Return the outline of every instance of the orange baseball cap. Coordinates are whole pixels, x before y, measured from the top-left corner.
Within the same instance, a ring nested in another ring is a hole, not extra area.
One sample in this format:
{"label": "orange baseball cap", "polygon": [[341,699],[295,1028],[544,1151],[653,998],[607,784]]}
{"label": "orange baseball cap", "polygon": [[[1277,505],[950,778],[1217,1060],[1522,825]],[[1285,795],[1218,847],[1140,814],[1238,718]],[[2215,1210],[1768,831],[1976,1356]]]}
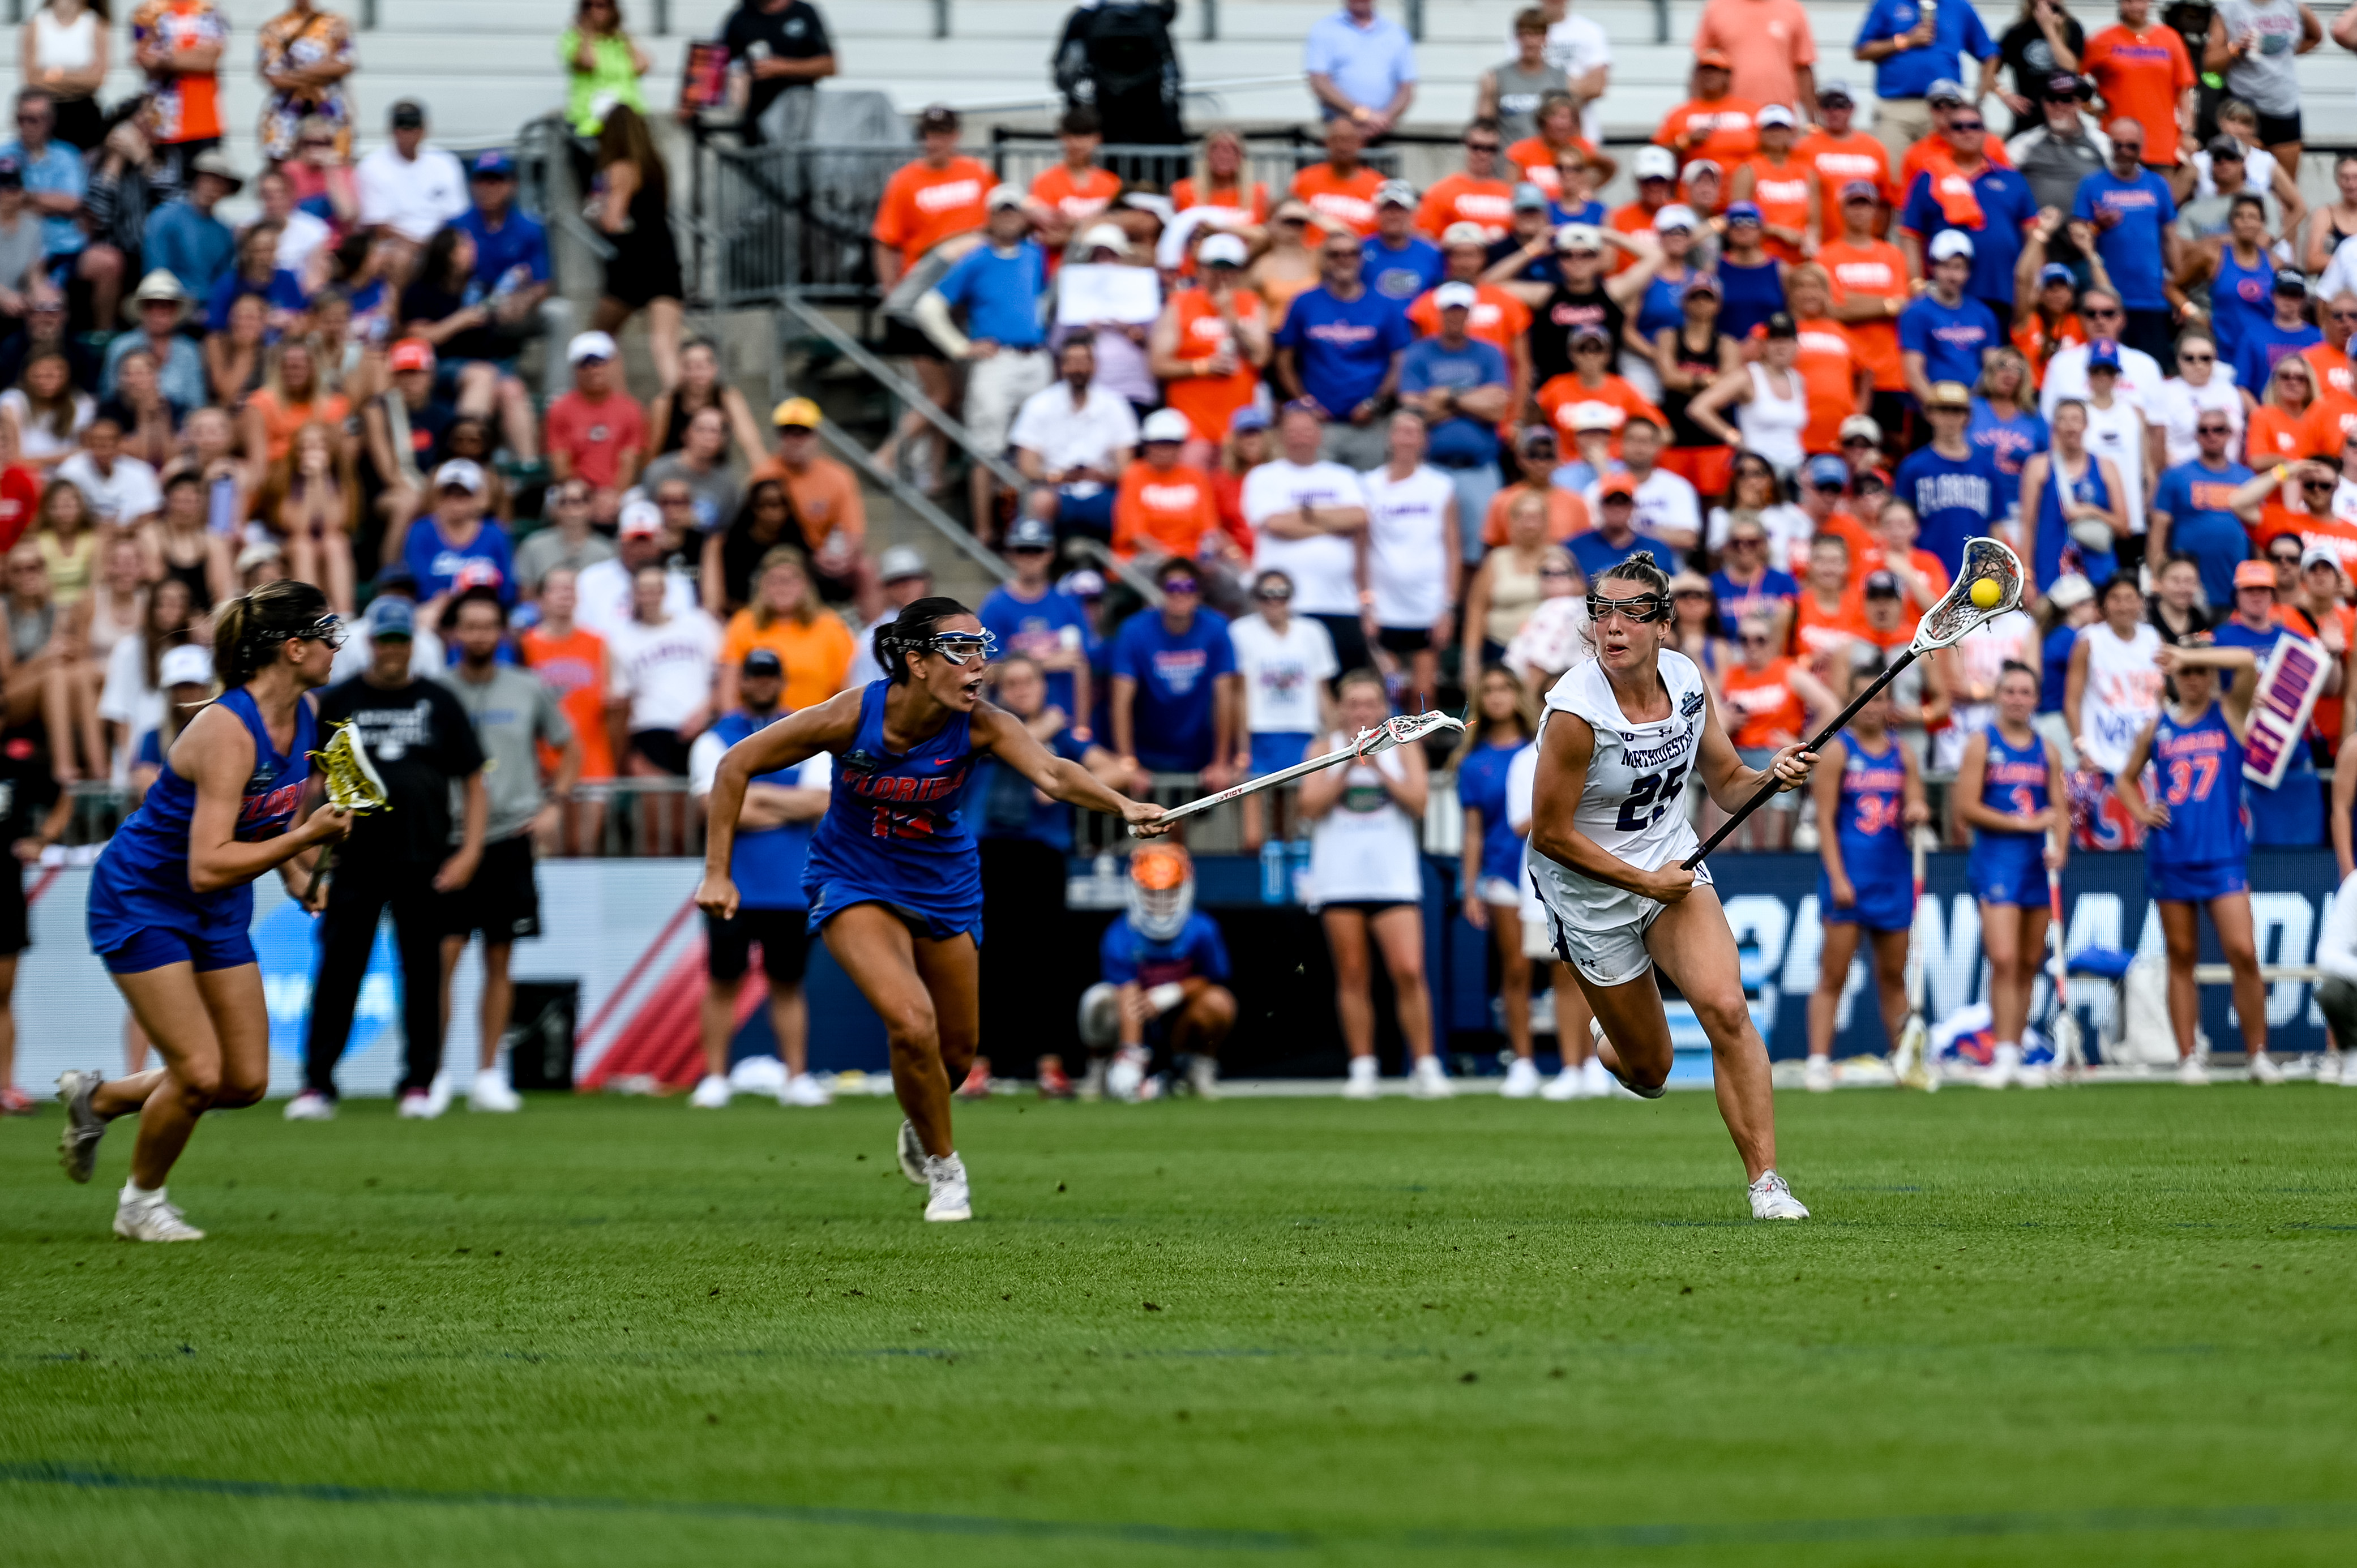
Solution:
{"label": "orange baseball cap", "polygon": [[2258,560],[2247,560],[2237,564],[2234,572],[2233,585],[2238,590],[2248,587],[2273,589],[2276,586],[2276,569],[2270,562]]}
{"label": "orange baseball cap", "polygon": [[1697,50],[1695,56],[1696,66],[1732,70],[1732,59],[1726,51],[1714,48]]}

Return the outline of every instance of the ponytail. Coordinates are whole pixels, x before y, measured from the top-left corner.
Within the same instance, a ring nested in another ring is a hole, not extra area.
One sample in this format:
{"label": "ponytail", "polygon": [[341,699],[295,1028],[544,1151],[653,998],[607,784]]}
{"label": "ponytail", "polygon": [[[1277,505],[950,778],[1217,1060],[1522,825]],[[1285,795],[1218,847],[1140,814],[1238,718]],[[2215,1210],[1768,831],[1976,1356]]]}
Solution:
{"label": "ponytail", "polygon": [[224,603],[214,611],[214,660],[220,686],[227,691],[248,683],[277,658],[277,650],[286,640],[323,634],[322,622],[333,618],[325,594],[314,585],[288,578],[257,585],[252,592]]}

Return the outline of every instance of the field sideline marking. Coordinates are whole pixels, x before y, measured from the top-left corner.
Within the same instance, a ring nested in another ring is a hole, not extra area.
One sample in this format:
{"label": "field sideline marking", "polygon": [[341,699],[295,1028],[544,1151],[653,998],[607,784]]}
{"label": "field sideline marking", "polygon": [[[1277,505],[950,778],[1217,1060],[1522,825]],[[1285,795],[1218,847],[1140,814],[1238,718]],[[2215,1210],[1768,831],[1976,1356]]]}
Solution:
{"label": "field sideline marking", "polygon": [[1356,1541],[1452,1551],[1480,1547],[1571,1549],[1743,1545],[2169,1531],[2239,1531],[2357,1529],[2357,1503],[2312,1503],[2108,1509],[2022,1512],[1491,1530],[1423,1530],[1375,1535],[1240,1530],[1128,1522],[1010,1519],[827,1507],[471,1492],[167,1476],[138,1476],[54,1464],[0,1464],[0,1483],[60,1486],[88,1490],[151,1491],[252,1499],[370,1505],[484,1507],[784,1522],[976,1537],[1096,1539],[1204,1550],[1294,1551]]}

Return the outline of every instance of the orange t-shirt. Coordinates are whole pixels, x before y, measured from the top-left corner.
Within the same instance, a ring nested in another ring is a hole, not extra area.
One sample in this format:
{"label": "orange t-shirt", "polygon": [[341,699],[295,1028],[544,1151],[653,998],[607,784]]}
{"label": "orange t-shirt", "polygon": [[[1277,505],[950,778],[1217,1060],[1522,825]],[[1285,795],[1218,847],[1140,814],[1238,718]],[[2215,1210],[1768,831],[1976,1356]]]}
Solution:
{"label": "orange t-shirt", "polygon": [[1512,188],[1501,179],[1480,179],[1460,171],[1436,183],[1425,194],[1415,217],[1415,227],[1437,242],[1449,224],[1461,221],[1479,224],[1491,242],[1503,237],[1512,226]]}
{"label": "orange t-shirt", "polygon": [[1859,412],[1857,398],[1857,371],[1860,363],[1854,343],[1841,323],[1827,317],[1799,321],[1795,367],[1805,387],[1810,417],[1802,437],[1804,449],[1811,454],[1840,452],[1838,428],[1843,420]]}
{"label": "orange t-shirt", "polygon": [[747,486],[773,479],[785,487],[808,548],[816,552],[840,528],[856,542],[864,541],[866,523],[863,495],[848,467],[823,456],[813,456],[802,474],[792,474],[775,457],[765,459],[748,475]]}
{"label": "orange t-shirt", "polygon": [[282,404],[274,392],[266,386],[250,394],[244,406],[261,413],[267,442],[266,460],[275,462],[286,456],[296,433],[305,425],[316,422],[339,433],[350,414],[350,400],[341,393],[327,392],[306,403]]}
{"label": "orange t-shirt", "polygon": [[[1552,199],[1561,197],[1561,184],[1556,161],[1561,151],[1566,150],[1548,142],[1544,136],[1534,134],[1513,144],[1505,150],[1504,156],[1509,166],[1519,180],[1538,185]],[[1591,157],[1595,152],[1594,145],[1583,137],[1575,136],[1568,145]]]}
{"label": "orange t-shirt", "polygon": [[[1197,436],[1215,442],[1224,438],[1232,414],[1254,399],[1262,377],[1240,354],[1235,370],[1223,378],[1203,375],[1175,377],[1163,383],[1167,403],[1187,416]],[[1232,337],[1224,320],[1202,288],[1181,290],[1173,296],[1178,356],[1197,360],[1212,354]],[[1240,288],[1231,293],[1237,319],[1266,322],[1266,307],[1257,294]]]}
{"label": "orange t-shirt", "polygon": [[[1923,612],[1947,592],[1950,579],[1943,564],[1937,555],[1917,547],[1909,551],[1909,565],[1924,577],[1931,599],[1919,605],[1911,595],[1902,593],[1902,628],[1900,639],[1902,642],[1911,636]],[[1859,557],[1854,575],[1862,585],[1864,575],[1885,568],[1889,553],[1887,546],[1878,540],[1869,544]]]}
{"label": "orange t-shirt", "polygon": [[2255,542],[2262,551],[2276,537],[2287,533],[2298,536],[2305,545],[2322,544],[2339,553],[2342,573],[2357,577],[2357,525],[2336,516],[2296,511],[2272,500],[2263,508],[2261,521],[2255,532]]}
{"label": "orange t-shirt", "polygon": [[[1796,143],[1792,156],[1813,167],[1819,179],[1824,200],[1829,208],[1839,204],[1844,185],[1863,179],[1874,185],[1882,201],[1896,207],[1903,197],[1892,182],[1888,151],[1878,137],[1857,129],[1839,138],[1820,128]],[[1825,227],[1835,228],[1829,217]]]}
{"label": "orange t-shirt", "polygon": [[2348,349],[2336,349],[2328,342],[2312,345],[2302,350],[2300,356],[2310,364],[2321,396],[2357,399],[2357,369],[2352,369]]}
{"label": "orange t-shirt", "polygon": [[2042,385],[2043,373],[2052,356],[2063,347],[2089,341],[2081,319],[2074,314],[2066,314],[2050,329],[2036,310],[2013,328],[2010,340],[2028,360],[2033,386]]}
{"label": "orange t-shirt", "polygon": [[1141,544],[1150,545],[1163,553],[1193,559],[1200,549],[1203,540],[1222,526],[1210,478],[1199,469],[1183,464],[1160,471],[1142,458],[1133,460],[1123,475],[1114,503],[1112,548],[1123,561],[1135,557]]}
{"label": "orange t-shirt", "polygon": [[2311,455],[2338,465],[2346,440],[2351,431],[2357,428],[2357,399],[2347,395],[2326,393],[2312,403],[2305,421]]}
{"label": "orange t-shirt", "polygon": [[1340,225],[1363,239],[1374,233],[1376,223],[1374,199],[1385,179],[1377,170],[1362,166],[1348,178],[1337,175],[1330,164],[1321,163],[1302,169],[1296,177],[1290,192],[1332,226]]}
{"label": "orange t-shirt", "polygon": [[1082,170],[1077,177],[1068,166],[1060,163],[1040,174],[1032,183],[1028,194],[1034,201],[1058,212],[1076,227],[1105,210],[1121,189],[1121,180],[1110,171],[1094,166]]}
{"label": "orange t-shirt", "polygon": [[[1475,284],[1476,302],[1468,310],[1467,336],[1495,347],[1512,361],[1513,345],[1523,340],[1531,322],[1531,310],[1521,299],[1497,285]],[[1410,306],[1406,317],[1421,337],[1437,337],[1440,328],[1438,308],[1435,301],[1437,288],[1423,295]]]}
{"label": "orange t-shirt", "polygon": [[2246,426],[2246,460],[2255,468],[2264,468],[2276,462],[2296,460],[2312,454],[2315,431],[2309,417],[2317,412],[2315,404],[2300,416],[2294,416],[2271,404],[2263,403],[2251,411]]}
{"label": "orange t-shirt", "polygon": [[1806,723],[1805,710],[1790,682],[1795,661],[1781,656],[1771,659],[1765,669],[1755,671],[1738,661],[1719,671],[1720,701],[1727,711],[1727,725],[1732,744],[1740,749],[1772,748],[1799,741]]}
{"label": "orange t-shirt", "polygon": [[1582,403],[1598,402],[1618,409],[1628,418],[1644,417],[1667,429],[1667,417],[1624,378],[1608,373],[1598,387],[1585,387],[1575,372],[1554,377],[1539,388],[1535,395],[1536,403],[1563,434],[1566,446],[1573,433],[1567,422],[1570,409]]}
{"label": "orange t-shirt", "polygon": [[840,692],[856,650],[851,632],[838,616],[820,608],[804,624],[789,616],[778,616],[765,628],[756,625],[755,611],[749,607],[731,617],[725,630],[717,664],[732,670],[740,666],[747,653],[759,647],[775,652],[787,671],[782,702],[790,710],[815,705]]}
{"label": "orange t-shirt", "polygon": [[[1849,582],[1854,585],[1859,582],[1867,569],[1860,563],[1869,558],[1879,559],[1882,547],[1879,538],[1854,515],[1843,510],[1835,510],[1814,530],[1817,535],[1830,534],[1841,538],[1847,546],[1850,564]],[[1806,583],[1810,538],[1795,540],[1792,558],[1784,567],[1798,582]]]}
{"label": "orange t-shirt", "polygon": [[[1935,133],[1913,143],[1903,155],[1898,183],[1900,202],[1912,191],[1916,177],[1926,173],[1956,173],[1953,152],[1943,136]],[[2010,169],[2009,157],[2001,141],[1992,134],[1984,137],[1983,156],[1989,164]]]}
{"label": "orange t-shirt", "polygon": [[1196,181],[1190,177],[1176,181],[1170,189],[1174,210],[1184,211],[1203,205],[1231,215],[1238,224],[1258,225],[1266,222],[1270,208],[1266,184],[1258,181],[1220,188],[1205,188],[1200,190]]}
{"label": "orange t-shirt", "polygon": [[[2341,735],[2343,721],[2343,694],[2319,694],[2311,711],[2309,733],[2337,746]],[[2274,610],[2275,622],[2301,636],[2320,639],[2319,625],[2307,609],[2279,605]],[[2344,604],[2333,606],[2330,614],[2340,628],[2344,647],[2357,646],[2357,609]]]}
{"label": "orange t-shirt", "polygon": [[[1562,488],[1549,487],[1546,491],[1549,539],[1558,542],[1591,530],[1592,523],[1583,498]],[[1482,542],[1492,547],[1504,545],[1510,537],[1507,521],[1509,505],[1529,487],[1521,484],[1504,487],[1493,497],[1485,514],[1482,530]]]}
{"label": "orange t-shirt", "polygon": [[[1816,261],[1829,274],[1832,302],[1837,306],[1856,298],[1896,299],[1903,304],[1910,295],[1906,259],[1894,244],[1878,240],[1856,246],[1842,238],[1821,244]],[[1872,371],[1877,391],[1903,391],[1905,386],[1896,317],[1844,324],[1860,361]]]}
{"label": "orange t-shirt", "polygon": [[[615,772],[606,714],[608,671],[606,642],[595,633],[578,628],[563,639],[552,639],[542,626],[524,630],[517,639],[522,660],[557,697],[559,705],[583,746],[582,779],[602,779],[613,778]],[[544,744],[540,747],[543,766],[553,772],[560,759],[555,750]]]}
{"label": "orange t-shirt", "polygon": [[935,170],[921,160],[902,166],[891,176],[878,207],[870,234],[877,242],[899,250],[904,266],[912,265],[942,240],[984,228],[987,220],[986,197],[996,182],[990,168],[972,157],[953,156],[945,167]]}
{"label": "orange t-shirt", "polygon": [[[1795,157],[1788,157],[1781,169],[1770,164],[1763,154],[1748,159],[1739,166],[1752,173],[1753,184],[1749,199],[1760,208],[1764,224],[1809,233],[1813,228],[1809,202],[1814,177],[1808,166]],[[1766,250],[1782,261],[1797,264],[1803,259],[1799,246],[1770,235],[1764,241]],[[1730,170],[1730,187],[1734,177]]]}
{"label": "orange t-shirt", "polygon": [[2106,27],[2088,38],[2082,58],[2082,72],[2093,81],[2105,106],[2105,121],[2124,115],[2140,122],[2146,132],[2145,162],[2169,167],[2179,163],[2180,133],[2177,114],[2179,98],[2196,83],[2196,73],[2180,37],[2156,17],[2141,37],[2121,24]]}
{"label": "orange t-shirt", "polygon": [[1852,638],[1871,639],[1872,632],[1865,619],[1859,574],[1855,570],[1855,560],[1850,582],[1836,608],[1829,613],[1818,605],[1813,592],[1805,585],[1796,600],[1792,636],[1795,656],[1805,660],[1815,669],[1829,671],[1841,668],[1846,644]]}
{"label": "orange t-shirt", "polygon": [[[1760,104],[1730,94],[1710,102],[1692,99],[1674,107],[1664,118],[1652,141],[1678,152],[1682,162],[1705,156],[1729,169],[1759,150],[1756,117]],[[1683,139],[1695,130],[1706,133],[1697,144],[1688,146]]]}
{"label": "orange t-shirt", "polygon": [[[1637,200],[1610,210],[1606,220],[1606,226],[1624,235],[1653,232],[1654,214]],[[1635,264],[1635,256],[1615,249],[1611,254],[1609,270],[1616,273]]]}

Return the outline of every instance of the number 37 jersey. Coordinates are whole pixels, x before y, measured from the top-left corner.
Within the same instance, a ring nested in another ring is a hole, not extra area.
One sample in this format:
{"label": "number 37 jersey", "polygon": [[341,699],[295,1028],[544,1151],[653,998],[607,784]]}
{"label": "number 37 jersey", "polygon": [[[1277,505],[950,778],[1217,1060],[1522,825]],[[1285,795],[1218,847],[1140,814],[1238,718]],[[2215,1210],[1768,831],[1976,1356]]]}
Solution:
{"label": "number 37 jersey", "polygon": [[[1571,670],[1548,692],[1540,730],[1556,711],[1574,714],[1590,725],[1596,741],[1574,820],[1577,829],[1608,853],[1642,870],[1655,870],[1690,855],[1699,843],[1684,812],[1684,790],[1696,763],[1709,703],[1701,673],[1688,657],[1666,649],[1658,655],[1658,671],[1670,698],[1668,717],[1655,722],[1633,722],[1623,714],[1600,660],[1588,660]],[[1539,895],[1559,919],[1587,931],[1649,922],[1661,908],[1657,902],[1585,875],[1533,849],[1528,861]],[[1697,868],[1697,882],[1712,880],[1706,866]]]}

